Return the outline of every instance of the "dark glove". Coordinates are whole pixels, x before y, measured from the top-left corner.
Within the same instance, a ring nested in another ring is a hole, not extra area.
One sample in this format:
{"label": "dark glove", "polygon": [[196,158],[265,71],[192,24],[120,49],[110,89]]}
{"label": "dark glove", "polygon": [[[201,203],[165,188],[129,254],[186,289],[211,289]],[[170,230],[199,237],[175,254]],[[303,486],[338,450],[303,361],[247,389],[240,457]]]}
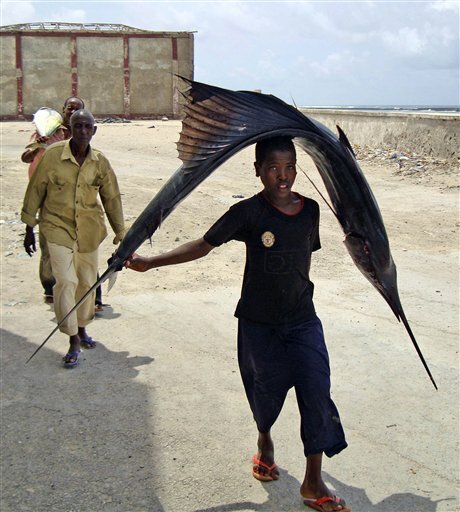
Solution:
{"label": "dark glove", "polygon": [[29,226],[26,226],[26,230],[24,240],[24,247],[27,254],[31,257],[32,257],[33,253],[36,252],[36,245],[35,236],[33,230],[33,228]]}

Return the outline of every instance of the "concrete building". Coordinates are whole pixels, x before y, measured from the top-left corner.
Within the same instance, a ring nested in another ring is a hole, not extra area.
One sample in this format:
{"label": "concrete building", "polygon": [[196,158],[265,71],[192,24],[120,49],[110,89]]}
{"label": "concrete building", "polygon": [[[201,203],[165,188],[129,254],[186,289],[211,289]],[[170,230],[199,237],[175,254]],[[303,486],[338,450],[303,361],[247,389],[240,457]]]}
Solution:
{"label": "concrete building", "polygon": [[103,24],[51,23],[36,23],[0,27],[0,78],[1,120],[30,119],[39,108],[45,106],[60,110],[63,102],[68,96],[76,95],[82,98],[87,106],[97,117],[154,118],[165,116],[176,118],[181,117],[181,96],[179,92],[183,87],[176,75],[193,78],[194,68],[194,32],[152,32],[123,25]]}

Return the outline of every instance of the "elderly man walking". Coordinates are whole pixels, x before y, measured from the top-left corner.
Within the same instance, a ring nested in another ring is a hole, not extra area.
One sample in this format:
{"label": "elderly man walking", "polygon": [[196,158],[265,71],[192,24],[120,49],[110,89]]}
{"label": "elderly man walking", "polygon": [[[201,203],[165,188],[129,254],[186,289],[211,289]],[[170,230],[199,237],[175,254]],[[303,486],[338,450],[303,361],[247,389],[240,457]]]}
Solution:
{"label": "elderly man walking", "polygon": [[[24,199],[21,220],[27,224],[24,242],[25,251],[30,255],[36,250],[33,228],[39,224],[47,242],[53,271],[56,282],[53,290],[56,318],[59,323],[77,301],[86,293],[97,278],[98,260],[98,247],[107,235],[103,211],[98,199],[99,194],[104,211],[115,234],[114,244],[122,239],[125,230],[120,192],[116,176],[107,158],[99,151],[91,147],[90,142],[96,131],[95,120],[90,111],[81,109],[73,113],[70,119],[71,138],[48,147],[40,161],[29,183]],[[85,330],[94,316],[94,296],[87,299],[78,309],[64,321],[59,330],[69,336],[69,349],[64,358],[64,366],[70,368],[77,366],[81,348],[91,349],[96,347],[96,343]]]}

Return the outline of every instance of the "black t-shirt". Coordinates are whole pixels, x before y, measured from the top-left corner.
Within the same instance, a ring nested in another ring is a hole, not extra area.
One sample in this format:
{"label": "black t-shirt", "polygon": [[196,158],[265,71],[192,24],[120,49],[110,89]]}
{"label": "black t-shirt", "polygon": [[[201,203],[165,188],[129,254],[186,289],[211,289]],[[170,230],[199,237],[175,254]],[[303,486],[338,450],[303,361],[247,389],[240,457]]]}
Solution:
{"label": "black t-shirt", "polygon": [[204,238],[208,243],[216,247],[231,240],[243,241],[246,245],[246,261],[241,296],[234,315],[255,322],[267,324],[284,324],[306,320],[314,316],[313,294],[314,284],[308,279],[312,252],[320,249],[319,228],[319,207],[316,201],[299,195],[303,204],[300,212],[294,215],[284,214],[272,205],[260,193],[234,205],[209,229]]}

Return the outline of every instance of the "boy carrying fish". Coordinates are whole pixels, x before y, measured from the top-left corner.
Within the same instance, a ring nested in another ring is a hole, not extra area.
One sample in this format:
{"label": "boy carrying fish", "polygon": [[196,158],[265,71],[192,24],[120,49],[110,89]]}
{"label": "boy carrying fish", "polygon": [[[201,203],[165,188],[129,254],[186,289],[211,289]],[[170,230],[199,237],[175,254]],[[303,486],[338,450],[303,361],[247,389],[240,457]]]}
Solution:
{"label": "boy carrying fish", "polygon": [[292,191],[296,175],[296,151],[290,137],[276,137],[259,141],[256,146],[255,170],[263,185],[261,192],[232,206],[202,237],[163,254],[148,258],[133,254],[126,263],[127,267],[140,272],[163,266],[188,262],[208,255],[214,248],[232,240],[243,241],[246,246],[246,261],[241,296],[234,315],[238,318],[238,361],[246,394],[258,431],[257,452],[253,457],[252,475],[257,479],[266,482],[279,479],[279,473],[275,461],[271,429],[280,413],[289,389],[294,387],[301,417],[301,434],[306,460],[306,471],[300,490],[305,505],[315,510],[326,512],[335,511],[350,512],[351,508],[329,490],[321,475],[323,453],[330,457],[342,451],[347,445],[337,409],[330,396],[330,366],[321,323],[316,314],[313,302],[313,284],[309,278],[311,254],[320,248],[319,227],[319,206],[315,201]]}

